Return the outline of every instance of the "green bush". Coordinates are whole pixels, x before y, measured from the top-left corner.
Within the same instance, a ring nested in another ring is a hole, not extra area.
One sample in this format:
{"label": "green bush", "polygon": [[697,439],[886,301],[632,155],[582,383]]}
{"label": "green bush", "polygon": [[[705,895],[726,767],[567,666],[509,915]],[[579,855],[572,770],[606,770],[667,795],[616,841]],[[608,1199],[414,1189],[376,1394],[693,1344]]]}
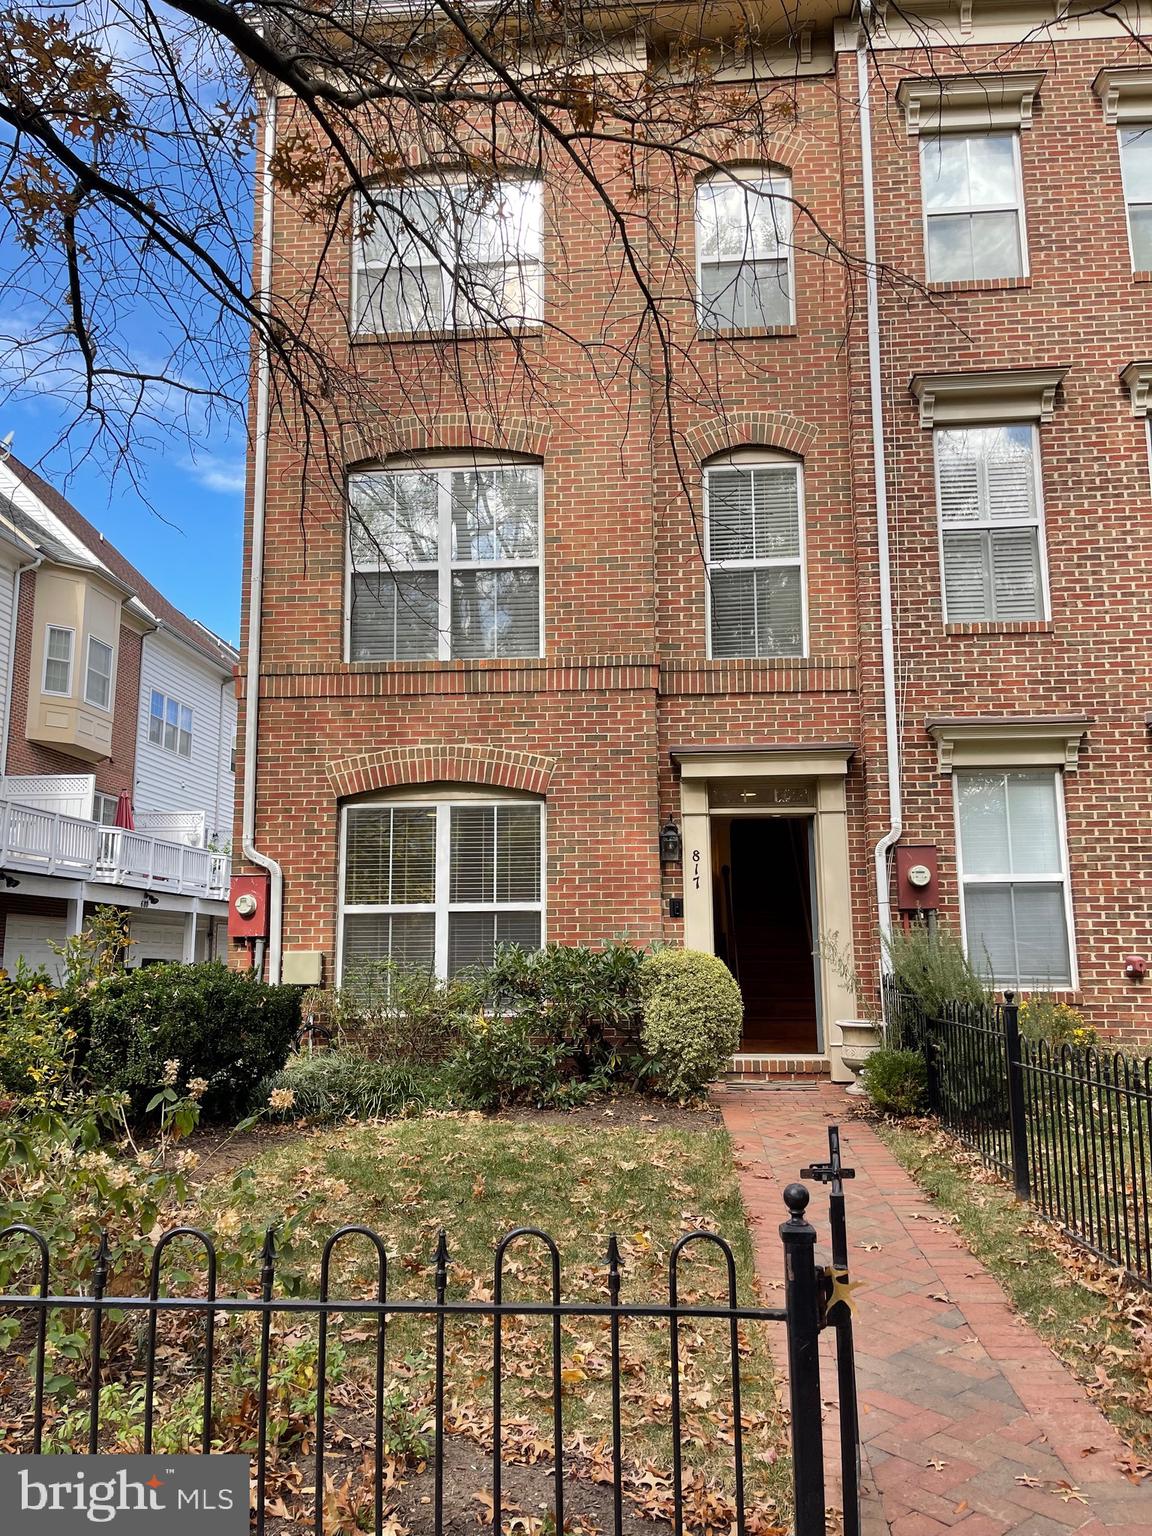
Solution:
{"label": "green bush", "polygon": [[72,1011],[45,969],[30,970],[21,961],[15,975],[0,978],[0,1100],[10,1095],[23,1102],[21,1107],[31,1109],[54,1101],[71,1086],[76,1034],[71,1018]]}
{"label": "green bush", "polygon": [[258,1085],[283,1066],[299,1028],[299,998],[295,988],[264,985],[248,974],[229,970],[219,962],[195,965],[169,964],[149,966],[113,976],[96,985],[84,998],[87,1048],[82,1067],[89,1081],[98,1088],[127,1094],[130,1114],[139,1119],[166,1075],[166,1063],[176,1060],[181,1080],[205,1080],[200,1103],[205,1119],[233,1118],[249,1109]]}
{"label": "green bush", "polygon": [[571,1108],[612,1087],[613,1058],[606,1060],[599,1069],[586,1074],[578,1071],[564,1044],[535,1036],[531,1020],[523,1015],[475,1015],[466,1027],[456,1055],[449,1064],[448,1079],[455,1102],[489,1112],[521,1102],[538,1107]]}
{"label": "green bush", "polygon": [[259,1098],[272,1104],[272,1112],[277,1118],[288,1119],[300,1117],[324,1121],[385,1118],[444,1101],[443,1075],[434,1070],[399,1066],[369,1060],[340,1050],[328,1050],[311,1056],[301,1055],[290,1058],[282,1070],[264,1084]]}
{"label": "green bush", "polygon": [[929,1016],[938,1015],[945,1004],[950,1002],[980,1004],[990,1000],[989,988],[969,960],[957,935],[938,925],[932,929],[922,922],[914,922],[907,931],[897,927],[886,941],[887,954],[895,982],[900,991],[914,997]]}
{"label": "green bush", "polygon": [[425,968],[400,965],[390,961],[360,963],[339,992],[307,994],[305,1012],[312,1011],[318,1022],[332,1031],[341,1048],[389,1065],[427,1065],[442,1062],[453,1053],[464,1025],[477,1008],[476,988],[471,978],[464,976],[441,980]]}
{"label": "green bush", "polygon": [[1019,1006],[1019,1024],[1022,1035],[1034,1042],[1045,1041],[1053,1047],[1067,1044],[1079,1047],[1096,1046],[1099,1042],[1098,1033],[1086,1021],[1082,1013],[1073,1006],[1041,993],[1032,993]]}
{"label": "green bush", "polygon": [[874,1105],[883,1113],[902,1118],[922,1113],[927,1104],[927,1068],[923,1056],[915,1051],[882,1047],[871,1052],[859,1074]]}
{"label": "green bush", "polygon": [[665,949],[644,957],[639,973],[643,1007],[642,1046],[650,1062],[650,1081],[663,1093],[682,1102],[698,1099],[719,1075],[740,1044],[743,1008],[739,987],[723,962],[714,955],[691,950]]}

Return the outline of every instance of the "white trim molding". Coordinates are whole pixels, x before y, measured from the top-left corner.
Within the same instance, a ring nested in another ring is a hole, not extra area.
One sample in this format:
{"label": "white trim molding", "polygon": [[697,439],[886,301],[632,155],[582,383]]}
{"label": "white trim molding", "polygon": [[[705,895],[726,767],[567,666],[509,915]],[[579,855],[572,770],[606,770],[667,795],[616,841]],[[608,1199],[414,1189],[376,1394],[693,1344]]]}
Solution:
{"label": "white trim molding", "polygon": [[1088,717],[1050,716],[1026,718],[931,718],[926,721],[926,730],[937,746],[939,773],[949,775],[958,769],[1033,767],[1053,767],[1075,772],[1081,744],[1091,721]]}
{"label": "white trim molding", "polygon": [[841,742],[744,749],[673,748],[669,758],[678,766],[682,780],[705,780],[743,778],[845,776],[856,749],[854,744]]}
{"label": "white trim molding", "polygon": [[919,406],[921,427],[930,428],[941,425],[1032,421],[1047,423],[1054,413],[1056,391],[1068,372],[1067,368],[1051,369],[1002,370],[953,374],[917,374],[912,377],[909,387]]}
{"label": "white trim molding", "polygon": [[1123,384],[1130,394],[1132,415],[1136,417],[1145,416],[1152,412],[1152,360],[1130,362],[1122,371],[1120,377]]}
{"label": "white trim molding", "polygon": [[1103,67],[1093,80],[1093,90],[1100,99],[1106,124],[1112,126],[1128,122],[1152,121],[1152,68],[1126,67]]}
{"label": "white trim molding", "polygon": [[904,111],[908,135],[966,130],[1008,129],[1017,130],[1031,128],[1035,100],[1045,76],[1043,72],[1008,72],[1001,74],[970,74],[948,77],[906,78],[897,87],[897,99]]}

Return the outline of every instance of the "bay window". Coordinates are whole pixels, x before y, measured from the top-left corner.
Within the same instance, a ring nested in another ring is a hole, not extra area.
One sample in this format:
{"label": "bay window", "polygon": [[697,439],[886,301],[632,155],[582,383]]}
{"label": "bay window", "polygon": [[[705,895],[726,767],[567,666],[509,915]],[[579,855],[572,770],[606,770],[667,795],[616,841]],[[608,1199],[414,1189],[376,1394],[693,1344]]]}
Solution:
{"label": "bay window", "polygon": [[88,642],[84,695],[86,702],[105,710],[111,707],[114,652],[112,646],[90,635]]}
{"label": "bay window", "polygon": [[46,630],[43,685],[42,691],[47,694],[66,696],[72,693],[72,662],[75,631],[71,628],[49,625]]}
{"label": "bay window", "polygon": [[465,463],[440,463],[355,474],[349,480],[349,526],[348,654],[352,661],[540,656],[541,652],[540,468],[537,464],[488,462],[472,457]]}
{"label": "bay window", "polygon": [[539,802],[493,799],[464,793],[458,798],[365,803],[345,808],[341,916],[341,982],[354,982],[356,970],[386,961],[448,977],[469,966],[490,964],[497,944],[509,943],[536,950],[543,942],[543,807]]}
{"label": "bay window", "polygon": [[1074,984],[1073,948],[1060,775],[1054,771],[1012,770],[958,773],[954,775],[965,946],[972,965],[998,987],[1071,988]]}
{"label": "bay window", "polygon": [[356,333],[382,334],[537,323],[542,315],[542,184],[535,180],[509,180],[494,184],[429,179],[379,189],[374,207],[360,209],[360,229],[354,242],[352,327]]}
{"label": "bay window", "polygon": [[756,450],[726,456],[705,469],[708,630],[712,658],[802,656],[805,649],[804,549],[801,468],[796,462],[773,459]]}

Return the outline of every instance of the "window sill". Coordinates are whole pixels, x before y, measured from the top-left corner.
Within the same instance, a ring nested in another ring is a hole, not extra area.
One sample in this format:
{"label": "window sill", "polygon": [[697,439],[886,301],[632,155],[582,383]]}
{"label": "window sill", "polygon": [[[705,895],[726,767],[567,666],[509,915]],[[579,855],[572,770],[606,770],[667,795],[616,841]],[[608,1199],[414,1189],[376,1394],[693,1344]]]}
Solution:
{"label": "window sill", "polygon": [[1152,283],[1152,271],[1148,270],[1140,270],[1132,272],[1132,280],[1134,284],[1148,284]]}
{"label": "window sill", "polygon": [[696,340],[703,344],[720,344],[749,339],[773,339],[794,337],[798,335],[798,330],[795,324],[783,326],[765,327],[743,329],[727,329],[703,331],[697,331]]}
{"label": "window sill", "polygon": [[433,330],[352,333],[351,340],[352,347],[375,347],[394,343],[417,344],[441,344],[447,341],[462,342],[479,342],[493,340],[519,341],[543,336],[544,326],[542,321],[524,325],[492,326],[473,328],[448,328]]}
{"label": "window sill", "polygon": [[1031,276],[1025,276],[945,282],[927,282],[926,287],[929,292],[936,294],[960,294],[968,292],[990,292],[1014,290],[1029,290],[1032,285]]}
{"label": "window sill", "polygon": [[945,634],[951,636],[1005,635],[1018,634],[1054,634],[1054,626],[1051,620],[1006,622],[990,621],[959,623],[945,623],[944,628]]}

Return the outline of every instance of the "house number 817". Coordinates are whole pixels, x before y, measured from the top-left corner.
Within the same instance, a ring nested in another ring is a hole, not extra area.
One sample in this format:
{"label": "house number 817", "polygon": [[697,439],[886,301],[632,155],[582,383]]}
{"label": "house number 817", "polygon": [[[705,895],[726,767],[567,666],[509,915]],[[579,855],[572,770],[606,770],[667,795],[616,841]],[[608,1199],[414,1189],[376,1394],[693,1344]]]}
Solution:
{"label": "house number 817", "polygon": [[699,849],[692,850],[693,877],[692,875],[694,888],[699,889],[701,885],[701,879],[700,866],[701,854]]}

